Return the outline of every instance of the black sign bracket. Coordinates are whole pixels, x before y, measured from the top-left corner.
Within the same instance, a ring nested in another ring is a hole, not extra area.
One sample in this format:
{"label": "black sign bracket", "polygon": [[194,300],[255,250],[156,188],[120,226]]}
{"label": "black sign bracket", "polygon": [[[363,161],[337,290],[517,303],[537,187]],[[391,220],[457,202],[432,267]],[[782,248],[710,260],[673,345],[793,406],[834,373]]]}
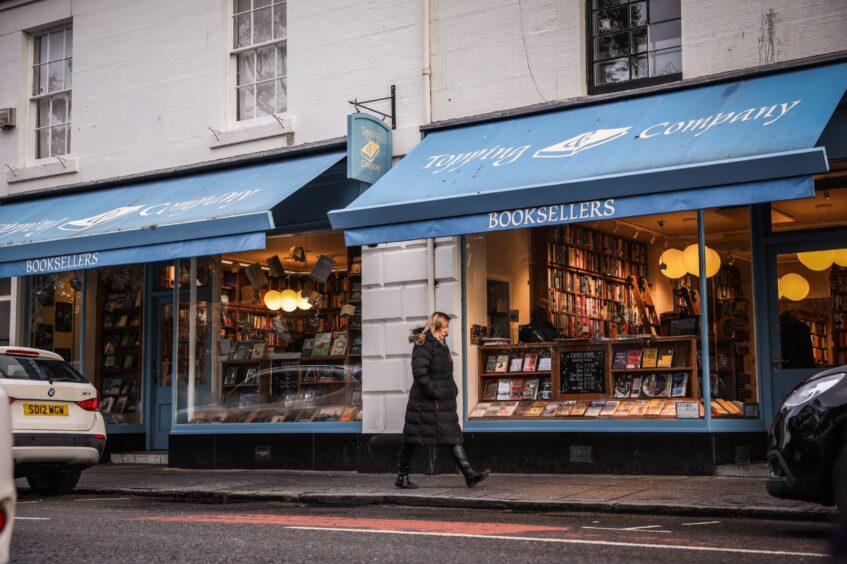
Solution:
{"label": "black sign bracket", "polygon": [[[348,101],[348,103],[354,106],[357,112],[361,111],[362,108],[381,117],[383,121],[390,119],[392,130],[396,130],[396,86],[392,84],[390,87],[390,95],[386,97],[359,101],[358,98]],[[386,113],[365,105],[377,102],[383,102],[386,101],[390,101],[390,113]]]}

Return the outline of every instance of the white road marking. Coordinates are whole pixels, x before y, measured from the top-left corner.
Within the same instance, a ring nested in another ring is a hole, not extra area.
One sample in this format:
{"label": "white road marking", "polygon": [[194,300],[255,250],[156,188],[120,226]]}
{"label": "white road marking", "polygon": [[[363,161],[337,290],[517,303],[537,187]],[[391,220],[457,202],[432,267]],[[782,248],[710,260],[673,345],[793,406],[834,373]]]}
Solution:
{"label": "white road marking", "polygon": [[129,497],[121,497],[117,498],[94,498],[80,499],[74,500],[78,502],[99,501],[108,501],[123,500],[127,500],[132,499]]}
{"label": "white road marking", "polygon": [[443,537],[524,541],[553,543],[627,547],[636,548],[648,548],[702,552],[710,552],[786,556],[799,556],[828,558],[829,555],[820,553],[765,550],[743,549],[706,546],[694,546],[668,545],[653,543],[642,543],[610,541],[533,537],[453,533],[423,532],[370,529],[297,526],[286,526],[285,529],[333,532],[355,532],[377,534],[413,535]]}
{"label": "white road marking", "polygon": [[722,523],[719,521],[711,521],[707,522],[703,522],[687,523],[680,524],[683,526],[694,526],[703,525],[718,524]]}
{"label": "white road marking", "polygon": [[36,517],[29,517],[15,516],[14,520],[49,520],[52,518]]}
{"label": "white road marking", "polygon": [[34,501],[21,501],[15,502],[18,504],[16,505],[31,504],[41,503],[44,501],[42,500],[36,500]]}
{"label": "white road marking", "polygon": [[585,526],[581,527],[582,529],[601,530],[615,531],[638,532],[663,533],[670,533],[673,531],[664,530],[652,529],[652,527],[660,527],[660,525],[653,525],[655,526],[622,528],[602,527]]}

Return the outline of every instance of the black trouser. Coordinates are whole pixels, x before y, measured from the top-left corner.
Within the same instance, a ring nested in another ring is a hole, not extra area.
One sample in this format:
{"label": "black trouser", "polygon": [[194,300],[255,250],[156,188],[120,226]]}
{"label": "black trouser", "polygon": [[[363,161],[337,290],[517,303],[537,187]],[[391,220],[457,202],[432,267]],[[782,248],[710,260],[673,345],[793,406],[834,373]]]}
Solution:
{"label": "black trouser", "polygon": [[[401,446],[398,468],[398,474],[403,475],[409,474],[411,466],[412,457],[413,457],[416,445],[408,442],[403,439]],[[451,446],[451,453],[456,464],[462,473],[466,477],[473,474],[473,470],[468,460],[464,449],[461,444]]]}

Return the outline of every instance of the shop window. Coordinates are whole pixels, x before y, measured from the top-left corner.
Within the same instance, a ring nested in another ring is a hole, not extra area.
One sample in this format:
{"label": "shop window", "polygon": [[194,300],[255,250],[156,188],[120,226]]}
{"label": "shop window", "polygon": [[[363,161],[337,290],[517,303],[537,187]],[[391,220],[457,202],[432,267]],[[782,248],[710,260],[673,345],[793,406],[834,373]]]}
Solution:
{"label": "shop window", "polygon": [[681,13],[679,0],[592,0],[588,3],[589,19],[590,84],[592,93],[600,93],[637,87],[680,79],[682,71],[681,42]]}
{"label": "shop window", "polygon": [[847,220],[847,188],[834,188],[828,189],[817,189],[814,198],[777,202],[771,204],[771,223],[772,231],[780,232],[843,226]]}
{"label": "shop window", "polygon": [[140,423],[142,415],[142,360],[144,329],[143,307],[144,287],[144,265],[128,265],[98,269],[90,273],[88,294],[95,305],[93,314],[94,330],[88,333],[95,337],[94,364],[94,380],[101,396],[101,411],[107,423],[114,424]]}
{"label": "shop window", "polygon": [[11,330],[12,318],[11,314],[12,308],[11,278],[0,278],[0,346],[6,346],[10,345]]}
{"label": "shop window", "polygon": [[[174,288],[175,280],[174,274],[175,270],[174,263],[170,262],[159,263],[155,266],[156,278],[156,290],[170,290]],[[200,261],[197,266],[197,270],[195,274],[195,284],[199,287],[207,287],[209,280],[208,261]],[[189,287],[190,273],[190,261],[185,260],[180,262],[179,272],[180,271],[179,283],[181,288],[184,289]]]}
{"label": "shop window", "polygon": [[233,56],[236,79],[236,113],[238,121],[284,113],[287,109],[287,6],[285,1],[273,0],[233,0]]}
{"label": "shop window", "polygon": [[30,299],[28,317],[29,325],[28,329],[29,345],[36,348],[52,351],[60,355],[78,371],[81,371],[81,362],[80,339],[82,327],[82,273],[74,272],[66,272],[57,274],[30,276]]}
{"label": "shop window", "polygon": [[361,360],[362,344],[361,321],[361,251],[346,248],[341,233],[305,237],[269,239],[266,250],[223,255],[210,261],[210,289],[206,292],[199,288],[183,290],[179,318],[178,396],[177,423],[260,423],[356,421],[361,419]]}
{"label": "shop window", "polygon": [[[471,235],[466,238],[469,346],[468,369],[471,419],[507,418],[570,419],[578,418],[647,419],[701,418],[704,414],[702,353],[699,263],[688,264],[698,256],[698,226],[695,212]],[[750,313],[750,285],[735,289],[749,280],[749,242],[738,241],[731,249],[720,247],[721,265],[709,261],[708,307]],[[755,383],[740,376],[725,391],[712,394],[712,415],[743,417],[745,404],[755,395]],[[740,315],[737,327],[725,323],[728,318],[710,316],[710,333],[722,344],[731,330],[741,336]],[[731,279],[740,268],[742,255],[747,257],[747,278]],[[748,335],[749,344],[744,353],[751,358],[743,368],[752,372],[752,335]],[[721,349],[709,353],[723,360]],[[714,388],[719,384],[712,365]],[[732,284],[732,292],[719,287]],[[716,230],[730,227],[715,223]]]}

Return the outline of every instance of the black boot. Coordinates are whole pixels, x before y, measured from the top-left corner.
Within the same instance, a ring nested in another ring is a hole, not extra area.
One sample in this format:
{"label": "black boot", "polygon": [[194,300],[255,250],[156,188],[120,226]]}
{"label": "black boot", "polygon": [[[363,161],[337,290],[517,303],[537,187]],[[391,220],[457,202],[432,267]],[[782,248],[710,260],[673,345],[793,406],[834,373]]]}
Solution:
{"label": "black boot", "polygon": [[402,489],[417,489],[418,485],[410,481],[408,474],[398,474],[395,480],[395,486]]}
{"label": "black boot", "polygon": [[454,460],[464,476],[468,487],[473,487],[478,483],[486,479],[490,475],[490,470],[487,469],[482,472],[475,472],[468,460],[466,453],[462,445],[454,445],[451,450]]}

